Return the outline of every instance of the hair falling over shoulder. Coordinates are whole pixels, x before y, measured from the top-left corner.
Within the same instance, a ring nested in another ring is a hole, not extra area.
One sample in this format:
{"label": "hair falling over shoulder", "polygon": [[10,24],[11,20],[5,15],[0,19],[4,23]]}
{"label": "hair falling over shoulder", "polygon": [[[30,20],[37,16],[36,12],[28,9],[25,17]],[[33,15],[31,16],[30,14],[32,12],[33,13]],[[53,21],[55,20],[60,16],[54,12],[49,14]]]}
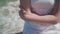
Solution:
{"label": "hair falling over shoulder", "polygon": [[55,0],[54,7],[53,6],[52,10],[50,14],[53,15],[54,15],[58,12],[60,0]]}

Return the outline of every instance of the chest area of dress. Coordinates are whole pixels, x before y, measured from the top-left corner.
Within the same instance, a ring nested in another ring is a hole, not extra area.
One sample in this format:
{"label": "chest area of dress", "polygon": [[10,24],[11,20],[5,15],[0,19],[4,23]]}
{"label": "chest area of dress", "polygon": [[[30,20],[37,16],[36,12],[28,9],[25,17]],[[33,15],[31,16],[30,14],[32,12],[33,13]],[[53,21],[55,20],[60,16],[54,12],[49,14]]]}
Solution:
{"label": "chest area of dress", "polygon": [[42,1],[42,2],[39,0],[31,0],[31,5],[33,9],[32,12],[39,15],[48,15],[51,11],[53,7],[53,5],[49,2],[48,1],[46,2]]}
{"label": "chest area of dress", "polygon": [[36,14],[41,16],[44,15],[48,15],[51,11],[51,9],[33,9],[33,11],[32,12]]}

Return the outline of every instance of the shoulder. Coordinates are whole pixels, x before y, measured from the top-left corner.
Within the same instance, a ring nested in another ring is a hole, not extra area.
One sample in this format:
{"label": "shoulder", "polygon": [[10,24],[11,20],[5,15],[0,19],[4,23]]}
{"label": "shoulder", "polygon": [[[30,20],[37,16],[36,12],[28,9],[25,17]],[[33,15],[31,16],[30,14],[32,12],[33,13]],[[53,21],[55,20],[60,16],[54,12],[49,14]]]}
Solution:
{"label": "shoulder", "polygon": [[59,7],[56,15],[60,15],[60,4]]}

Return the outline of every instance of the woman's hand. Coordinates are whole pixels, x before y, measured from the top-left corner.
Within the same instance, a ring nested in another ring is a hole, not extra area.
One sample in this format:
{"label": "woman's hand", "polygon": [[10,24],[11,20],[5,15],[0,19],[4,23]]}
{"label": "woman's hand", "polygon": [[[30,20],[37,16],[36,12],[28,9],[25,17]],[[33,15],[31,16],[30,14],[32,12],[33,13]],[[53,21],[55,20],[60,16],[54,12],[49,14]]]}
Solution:
{"label": "woman's hand", "polygon": [[24,19],[28,20],[32,20],[34,17],[34,19],[37,18],[38,15],[37,15],[33,13],[32,13],[30,9],[26,9],[28,10],[23,10],[23,15],[24,13],[23,17],[24,15]]}
{"label": "woman's hand", "polygon": [[28,10],[21,10],[20,9],[19,14],[22,19],[27,19],[25,20],[31,19],[37,16],[39,15],[37,15],[33,13],[32,13],[30,9],[26,9]]}

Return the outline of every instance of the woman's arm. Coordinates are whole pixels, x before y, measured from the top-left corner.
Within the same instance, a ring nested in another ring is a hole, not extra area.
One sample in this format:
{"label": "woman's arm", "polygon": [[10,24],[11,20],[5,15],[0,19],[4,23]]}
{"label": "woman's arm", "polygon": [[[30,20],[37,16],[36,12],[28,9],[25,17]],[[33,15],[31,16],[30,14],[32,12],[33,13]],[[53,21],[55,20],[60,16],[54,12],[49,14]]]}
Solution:
{"label": "woman's arm", "polygon": [[37,15],[26,15],[25,18],[30,21],[41,22],[52,22],[57,21],[57,20],[56,16],[52,15],[41,16]]}
{"label": "woman's arm", "polygon": [[43,23],[48,22],[52,22],[57,21],[57,19],[55,15],[51,15],[41,16],[31,13],[29,9],[26,13],[26,11],[22,11],[24,12],[24,16],[26,20],[30,21],[41,22]]}

